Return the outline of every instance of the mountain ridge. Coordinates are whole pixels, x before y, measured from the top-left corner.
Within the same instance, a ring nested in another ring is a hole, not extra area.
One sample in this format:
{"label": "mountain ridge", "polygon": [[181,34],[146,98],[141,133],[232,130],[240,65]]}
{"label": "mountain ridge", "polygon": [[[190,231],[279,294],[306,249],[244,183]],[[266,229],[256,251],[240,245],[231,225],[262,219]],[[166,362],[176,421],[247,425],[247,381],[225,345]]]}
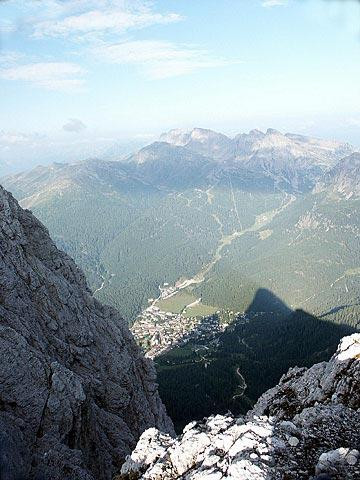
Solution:
{"label": "mountain ridge", "polygon": [[[231,175],[254,177],[253,183],[266,180],[274,188],[298,192],[312,190],[332,170],[339,161],[355,151],[354,147],[344,143],[322,140],[291,133],[283,134],[276,130],[269,128],[265,133],[255,129],[246,134],[239,134],[231,138],[208,129],[196,128],[190,131],[172,130],[160,136],[160,140],[142,148],[136,153],[120,161],[96,159],[90,159],[77,163],[65,164],[55,163],[47,167],[38,166],[30,171],[4,177],[2,181],[6,187],[13,190],[22,201],[26,196],[38,195],[23,205],[30,207],[39,202],[44,195],[59,194],[64,190],[86,185],[86,181],[112,182],[116,177],[124,181],[146,183],[155,188],[181,188],[189,185],[201,187],[212,178]],[[39,194],[42,183],[45,191]]]}

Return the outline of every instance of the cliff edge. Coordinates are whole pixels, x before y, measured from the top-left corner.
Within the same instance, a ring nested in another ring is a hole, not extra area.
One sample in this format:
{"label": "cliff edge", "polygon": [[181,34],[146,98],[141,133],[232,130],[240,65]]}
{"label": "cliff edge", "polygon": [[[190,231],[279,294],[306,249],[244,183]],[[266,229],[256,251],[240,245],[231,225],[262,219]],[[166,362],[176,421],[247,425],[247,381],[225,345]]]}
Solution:
{"label": "cliff edge", "polygon": [[88,288],[83,274],[66,254],[57,249],[44,226],[28,211],[21,209],[13,197],[0,186],[0,476],[2,480],[29,479],[76,480],[111,479],[135,445],[141,433],[151,426],[173,435],[173,426],[158,395],[154,367],[143,356],[133,339],[126,324],[115,310],[99,303]]}

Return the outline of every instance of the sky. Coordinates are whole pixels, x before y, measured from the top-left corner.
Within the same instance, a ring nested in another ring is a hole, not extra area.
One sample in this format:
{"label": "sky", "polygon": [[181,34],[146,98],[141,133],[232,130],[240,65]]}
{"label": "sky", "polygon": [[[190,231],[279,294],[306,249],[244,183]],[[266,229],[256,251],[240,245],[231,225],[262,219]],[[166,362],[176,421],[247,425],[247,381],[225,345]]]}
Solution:
{"label": "sky", "polygon": [[205,127],[231,135],[255,128],[270,128],[347,141],[360,147],[360,2],[356,0],[28,0],[0,0],[0,166],[9,169],[56,161],[71,161],[102,154],[116,145],[125,150],[151,141],[170,128]]}

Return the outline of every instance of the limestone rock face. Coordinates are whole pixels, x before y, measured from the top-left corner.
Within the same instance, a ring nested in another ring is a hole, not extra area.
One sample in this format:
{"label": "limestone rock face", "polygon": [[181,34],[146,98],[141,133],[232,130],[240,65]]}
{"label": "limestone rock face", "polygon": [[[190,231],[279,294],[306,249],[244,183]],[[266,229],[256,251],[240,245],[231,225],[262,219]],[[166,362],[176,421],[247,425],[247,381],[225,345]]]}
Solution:
{"label": "limestone rock face", "polygon": [[57,249],[43,225],[28,211],[22,210],[10,194],[0,187],[0,476],[1,480],[28,479],[76,480],[111,479],[133,447],[143,431],[150,427],[157,427],[160,431],[173,434],[172,424],[158,395],[155,372],[151,363],[144,358],[134,341],[126,324],[114,309],[100,304],[92,295],[88,288],[83,274],[66,254]]}
{"label": "limestone rock face", "polygon": [[360,333],[342,339],[336,353],[330,361],[315,365],[309,369],[301,368],[292,369],[283,377],[278,385],[264,394],[246,417],[235,418],[230,415],[213,417],[189,424],[177,439],[160,433],[155,429],[147,430],[141,437],[135,450],[122,467],[123,479],[138,478],[150,480],[171,480],[176,479],[199,480],[286,480],[307,479],[355,480],[360,478]]}

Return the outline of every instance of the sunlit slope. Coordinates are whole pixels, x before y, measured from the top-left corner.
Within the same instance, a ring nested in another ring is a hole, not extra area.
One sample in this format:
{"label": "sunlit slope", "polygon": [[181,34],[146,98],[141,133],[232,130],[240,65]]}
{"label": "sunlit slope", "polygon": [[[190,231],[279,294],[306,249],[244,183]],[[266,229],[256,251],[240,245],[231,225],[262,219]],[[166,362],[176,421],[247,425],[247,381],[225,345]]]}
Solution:
{"label": "sunlit slope", "polygon": [[211,302],[225,309],[229,305],[240,311],[246,310],[257,288],[268,288],[285,300],[293,308],[305,308],[312,313],[319,315],[329,313],[345,319],[347,323],[354,324],[358,321],[354,313],[358,311],[360,279],[360,271],[357,267],[360,262],[360,231],[359,200],[343,200],[334,202],[322,195],[308,195],[297,199],[285,210],[277,216],[273,220],[266,228],[255,232],[250,232],[234,241],[227,249],[220,262],[216,264],[209,279],[196,290],[198,294],[202,294],[204,302]]}
{"label": "sunlit slope", "polygon": [[[207,192],[196,189],[167,194],[157,199],[151,207],[139,212],[136,219],[125,227],[119,233],[106,247],[101,254],[101,262],[113,276],[103,293],[106,299],[116,304],[131,319],[147,304],[147,300],[158,295],[158,286],[165,282],[173,284],[182,278],[190,278],[200,272],[213,262],[218,249],[226,236],[230,245],[230,238],[233,233],[253,223],[256,216],[270,206],[281,203],[282,195],[263,195],[238,192],[239,212],[235,211],[232,193],[221,187],[214,194],[217,200],[209,204]],[[240,214],[242,226],[239,225]]]}

